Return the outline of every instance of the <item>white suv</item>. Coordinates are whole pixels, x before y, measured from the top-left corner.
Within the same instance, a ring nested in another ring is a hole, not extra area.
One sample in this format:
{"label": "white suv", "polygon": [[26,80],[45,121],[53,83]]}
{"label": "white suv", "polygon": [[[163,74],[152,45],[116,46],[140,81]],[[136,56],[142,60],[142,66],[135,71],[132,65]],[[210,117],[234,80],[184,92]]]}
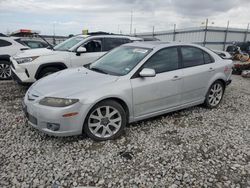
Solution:
{"label": "white suv", "polygon": [[11,79],[10,59],[10,57],[22,51],[22,50],[29,49],[29,47],[23,45],[17,41],[12,37],[0,37],[0,80],[7,80]]}
{"label": "white suv", "polygon": [[68,68],[75,67],[79,67],[93,62],[110,50],[114,48],[123,44],[132,42],[137,41],[142,41],[142,39],[133,37],[126,36],[112,35],[97,35],[93,36],[85,35],[78,35],[67,40],[54,47],[54,50],[46,49],[39,49],[27,50],[11,58],[12,64],[11,69],[13,78],[19,83],[32,83],[41,78],[48,75],[61,70]]}

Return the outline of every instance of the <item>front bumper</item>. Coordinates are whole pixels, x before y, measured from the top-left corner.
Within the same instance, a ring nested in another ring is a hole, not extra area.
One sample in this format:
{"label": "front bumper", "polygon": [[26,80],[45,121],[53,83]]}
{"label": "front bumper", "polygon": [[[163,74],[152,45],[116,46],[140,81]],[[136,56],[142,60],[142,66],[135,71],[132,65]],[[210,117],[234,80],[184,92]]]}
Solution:
{"label": "front bumper", "polygon": [[19,65],[13,58],[10,58],[11,64],[11,69],[12,75],[13,81],[14,79],[17,83],[21,84],[28,83],[32,83],[36,81],[33,76],[34,75],[30,73],[32,73],[32,69],[33,65],[29,65],[27,64],[23,65]]}
{"label": "front bumper", "polygon": [[[38,104],[38,100],[34,101],[29,101],[26,96],[25,98],[22,105],[23,105],[23,110],[27,118],[28,122],[28,124],[37,129],[40,131],[52,136],[69,136],[78,135],[82,134],[83,127],[85,116],[86,118],[88,106],[86,105],[82,105],[81,103],[77,103],[73,105],[68,107],[62,108],[49,107]],[[60,125],[59,129],[55,131],[48,127],[48,124],[55,124]],[[70,113],[72,112],[78,112],[78,115],[77,115],[70,117],[63,117],[64,114]]]}

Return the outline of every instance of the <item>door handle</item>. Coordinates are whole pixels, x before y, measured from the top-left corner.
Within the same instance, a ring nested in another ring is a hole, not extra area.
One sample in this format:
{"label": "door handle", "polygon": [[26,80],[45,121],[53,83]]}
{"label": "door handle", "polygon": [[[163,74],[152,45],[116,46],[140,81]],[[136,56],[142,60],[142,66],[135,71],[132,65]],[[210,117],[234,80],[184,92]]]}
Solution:
{"label": "door handle", "polygon": [[209,68],[209,72],[211,72],[215,71],[215,69],[211,67]]}
{"label": "door handle", "polygon": [[172,81],[174,81],[182,79],[182,78],[178,76],[174,76],[172,79]]}

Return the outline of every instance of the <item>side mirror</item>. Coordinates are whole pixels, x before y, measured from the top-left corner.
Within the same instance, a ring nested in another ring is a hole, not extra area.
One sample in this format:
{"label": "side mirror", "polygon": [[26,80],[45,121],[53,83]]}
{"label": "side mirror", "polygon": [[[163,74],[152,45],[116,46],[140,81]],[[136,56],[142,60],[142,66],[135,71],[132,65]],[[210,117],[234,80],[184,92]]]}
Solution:
{"label": "side mirror", "polygon": [[79,54],[87,52],[87,49],[84,47],[80,46],[77,50],[76,52]]}
{"label": "side mirror", "polygon": [[156,73],[154,69],[147,68],[143,68],[139,74],[141,77],[155,77],[156,75]]}

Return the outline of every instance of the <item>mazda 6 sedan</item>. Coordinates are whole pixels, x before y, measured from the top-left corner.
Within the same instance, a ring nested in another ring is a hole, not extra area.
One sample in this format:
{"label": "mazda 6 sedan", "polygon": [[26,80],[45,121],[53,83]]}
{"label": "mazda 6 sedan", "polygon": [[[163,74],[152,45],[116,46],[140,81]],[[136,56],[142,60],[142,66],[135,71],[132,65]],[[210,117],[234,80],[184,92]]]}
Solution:
{"label": "mazda 6 sedan", "polygon": [[23,108],[30,124],[37,129],[50,135],[59,136],[65,136],[78,135],[84,132],[91,138],[95,140],[100,141],[117,138],[122,134],[127,124],[132,122],[201,104],[203,104],[209,108],[215,108],[220,104],[226,87],[231,81],[232,61],[223,59],[214,52],[200,46],[191,44],[154,42],[140,42],[136,43],[132,43],[121,46],[111,51],[93,63],[85,67],[70,69],[58,72],[48,76],[34,83],[26,93],[23,103]]}

